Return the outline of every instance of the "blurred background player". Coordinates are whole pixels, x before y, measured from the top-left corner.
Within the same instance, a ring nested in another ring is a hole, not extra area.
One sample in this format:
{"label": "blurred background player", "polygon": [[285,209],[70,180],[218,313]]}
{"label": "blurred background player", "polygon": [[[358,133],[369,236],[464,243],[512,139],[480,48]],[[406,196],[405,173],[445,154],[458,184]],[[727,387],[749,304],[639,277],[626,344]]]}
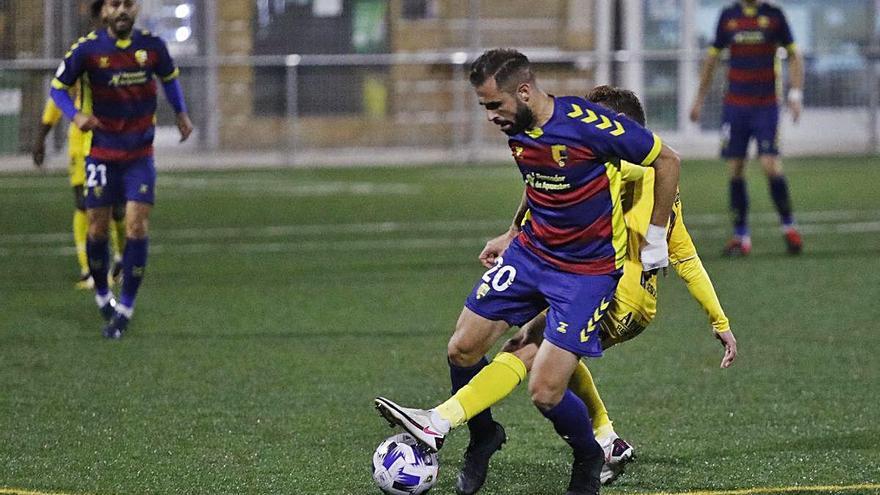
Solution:
{"label": "blurred background player", "polygon": [[[177,69],[163,40],[147,32],[133,29],[140,5],[135,0],[105,0],[103,11],[107,27],[80,39],[65,56],[52,83],[51,96],[60,109],[80,130],[93,132],[90,150],[86,160],[86,205],[89,223],[87,250],[90,272],[94,281],[97,303],[102,315],[108,322],[102,331],[105,338],[117,339],[122,337],[132,316],[136,295],[145,272],[148,248],[148,222],[155,196],[156,173],[153,154],[157,100],[157,85],[154,77],[160,78],[168,100],[176,113],[176,122],[182,141],[187,139],[193,130],[184,102]],[[126,240],[122,263],[124,276],[118,305],[106,282],[109,262],[108,229],[112,205],[126,201]],[[68,90],[82,77],[81,90],[92,103],[92,114],[77,110]]]}
{"label": "blurred background player", "polygon": [[778,155],[778,128],[779,120],[778,89],[779,67],[776,55],[778,46],[784,47],[788,53],[790,86],[786,101],[794,122],[798,121],[802,109],[803,89],[803,63],[785,16],[779,7],[756,0],[743,0],[723,9],[717,25],[715,39],[709,50],[701,72],[699,89],[690,114],[691,121],[697,122],[700,117],[702,104],[709,89],[721,51],[728,47],[730,52],[727,91],[724,101],[722,117],[722,157],[727,160],[730,172],[730,203],[734,219],[734,235],[725,247],[724,253],[733,256],[749,254],[752,246],[747,216],[749,204],[744,168],[749,142],[753,137],[757,142],[759,159],[768,179],[771,196],[779,215],[788,252],[796,255],[802,251],[802,239],[795,226],[788,185]]}
{"label": "blurred background player", "polygon": [[[599,321],[598,328],[603,350],[636,337],[653,321],[657,310],[657,273],[645,274],[639,258],[640,241],[645,236],[651,216],[653,201],[654,170],[650,167],[640,167],[624,161],[621,165],[622,178],[625,182],[621,200],[625,216],[627,233],[627,246],[624,272],[609,309]],[[486,413],[490,407],[504,398],[525,378],[541,342],[546,324],[546,312],[524,325],[495,358],[449,399],[433,409],[413,416],[438,416],[449,422],[452,429],[467,423],[473,435],[472,419]],[[736,341],[707,272],[703,266],[684,224],[680,199],[676,194],[668,230],[670,263],[686,282],[690,292],[707,313],[715,336],[725,347],[720,367],[727,368],[732,364],[737,353]],[[587,366],[581,361],[575,370],[568,388],[585,403],[593,423],[594,435],[606,454],[600,477],[602,484],[610,484],[622,473],[626,464],[635,455],[632,446],[617,435]],[[587,99],[625,115],[640,124],[645,125],[645,115],[639,99],[630,91],[601,85],[591,91]],[[494,451],[480,457],[469,448],[455,486],[458,494],[475,494],[486,480],[489,460]],[[484,266],[491,267],[519,232],[526,210],[517,213],[508,232],[488,242],[479,257]]]}
{"label": "blurred background player", "polygon": [[[86,244],[88,224],[84,201],[85,160],[91,140],[91,132],[84,132],[71,123],[68,128],[68,165],[70,181],[74,196],[73,234],[80,274],[76,287],[82,289],[91,289],[94,285],[89,269],[86,252]],[[62,119],[62,113],[50,96],[46,101],[33,149],[32,157],[36,167],[42,167],[45,157],[45,143],[48,133]],[[114,261],[111,273],[111,281],[119,281],[122,270],[121,261],[125,236],[124,205],[119,203],[113,207],[110,232],[114,255]],[[100,29],[104,26],[102,11],[104,0],[93,0],[89,6],[89,18],[92,31]],[[71,87],[70,93],[77,109],[86,113],[90,112],[91,102],[84,102],[86,94],[80,90],[80,80]]]}

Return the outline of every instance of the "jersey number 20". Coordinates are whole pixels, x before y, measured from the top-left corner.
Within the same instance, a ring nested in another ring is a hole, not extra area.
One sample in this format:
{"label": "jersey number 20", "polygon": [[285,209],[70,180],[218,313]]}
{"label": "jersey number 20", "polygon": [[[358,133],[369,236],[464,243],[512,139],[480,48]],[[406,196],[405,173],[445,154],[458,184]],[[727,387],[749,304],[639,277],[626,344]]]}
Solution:
{"label": "jersey number 20", "polygon": [[516,268],[512,266],[502,266],[504,261],[502,257],[498,257],[494,267],[485,272],[482,279],[486,284],[491,283],[492,287],[495,291],[502,292],[512,285],[516,276]]}

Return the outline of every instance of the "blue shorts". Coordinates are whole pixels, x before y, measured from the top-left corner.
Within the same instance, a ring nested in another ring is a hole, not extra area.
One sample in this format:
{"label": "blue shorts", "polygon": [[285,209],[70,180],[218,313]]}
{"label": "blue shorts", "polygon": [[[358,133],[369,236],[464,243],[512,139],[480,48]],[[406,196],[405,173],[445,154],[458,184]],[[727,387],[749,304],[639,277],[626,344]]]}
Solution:
{"label": "blue shorts", "polygon": [[755,107],[748,107],[729,105],[724,105],[722,115],[722,147],[721,154],[722,158],[746,158],[749,141],[753,138],[757,141],[758,149],[758,155],[778,155],[778,135],[779,109],[778,105]]}
{"label": "blue shorts", "polygon": [[485,273],[466,300],[465,306],[476,314],[493,321],[504,321],[513,326],[521,326],[549,307],[544,337],[557,346],[580,356],[598,357],[602,355],[602,348],[599,332],[599,322],[612,300],[619,278],[619,274],[601,275],[582,275],[561,271],[522,246],[518,240],[514,240],[492,268]]}
{"label": "blue shorts", "polygon": [[86,208],[98,208],[132,201],[153,204],[155,191],[156,173],[153,157],[147,157],[132,161],[122,162],[106,162],[87,157],[85,165],[86,179],[85,183],[86,191],[85,204]]}

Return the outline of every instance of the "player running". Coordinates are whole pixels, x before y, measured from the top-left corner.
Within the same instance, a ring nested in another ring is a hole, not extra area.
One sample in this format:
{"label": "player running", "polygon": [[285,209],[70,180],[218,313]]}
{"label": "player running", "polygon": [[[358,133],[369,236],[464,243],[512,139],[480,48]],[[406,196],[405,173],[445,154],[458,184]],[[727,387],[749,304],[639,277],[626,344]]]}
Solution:
{"label": "player running", "polygon": [[801,253],[803,242],[794,222],[788,184],[779,159],[778,140],[779,110],[778,93],[782,83],[778,80],[777,47],[784,47],[788,53],[790,86],[787,96],[787,104],[794,122],[798,121],[802,109],[803,89],[803,62],[783,11],[777,6],[757,0],[742,0],[724,9],[717,24],[715,40],[710,48],[702,69],[699,89],[690,114],[691,121],[697,122],[700,118],[702,104],[710,86],[721,51],[728,47],[730,52],[727,92],[724,101],[722,120],[722,158],[727,160],[730,173],[730,204],[734,220],[734,235],[724,248],[724,253],[729,256],[744,256],[750,254],[752,245],[747,220],[749,202],[744,173],[748,144],[753,137],[757,142],[759,159],[767,177],[772,199],[779,215],[788,252],[794,254]]}
{"label": "player running", "polygon": [[[656,168],[653,209],[640,259],[648,271],[667,266],[666,229],[678,181],[679,157],[653,134],[631,120],[578,97],[552,97],[539,89],[527,58],[514,50],[499,49],[485,52],[471,65],[470,80],[489,119],[510,136],[509,145],[525,182],[524,202],[532,214],[521,231],[511,242],[502,259],[478,281],[465,304],[447,349],[454,393],[489,364],[484,353],[512,326],[521,326],[548,308],[547,326],[535,356],[529,388],[533,403],[553,424],[556,431],[572,448],[574,457],[567,494],[598,494],[604,453],[595,439],[584,402],[566,388],[581,356],[597,357],[603,354],[596,326],[611,302],[624,262],[626,235],[620,202],[620,174],[612,163],[622,159]],[[412,411],[381,397],[376,399],[376,407],[389,421],[401,424],[432,449],[439,449],[452,422],[435,414],[439,429],[431,427],[428,415],[412,416]],[[472,434],[468,452],[476,455],[497,450],[506,439],[504,431],[487,410],[469,423]],[[469,487],[456,486],[461,494]]]}
{"label": "player running", "polygon": [[[94,285],[88,266],[86,251],[86,243],[88,224],[84,201],[85,160],[91,140],[91,132],[83,132],[75,125],[71,123],[68,128],[68,153],[69,159],[68,170],[74,198],[73,234],[80,274],[76,287],[80,289],[92,289]],[[39,168],[43,166],[45,155],[45,141],[49,132],[62,119],[62,113],[51,97],[46,101],[33,149],[32,156],[35,166]],[[110,233],[114,254],[114,261],[111,273],[111,281],[118,281],[121,275],[122,266],[121,261],[125,236],[124,205],[120,204],[113,207]],[[94,29],[100,29],[104,25],[102,12],[104,0],[94,0],[89,7],[90,21]],[[80,91],[80,80],[71,89],[71,96],[75,101],[76,109],[82,111],[91,106],[91,102],[84,101],[87,92]]]}
{"label": "player running", "polygon": [[[95,285],[96,301],[102,315],[108,322],[102,331],[105,338],[118,339],[122,337],[132,316],[137,293],[145,271],[148,247],[148,221],[154,200],[156,174],[153,157],[157,87],[154,77],[160,78],[167,98],[176,113],[176,122],[182,141],[187,139],[193,130],[184,102],[176,67],[163,40],[147,32],[133,29],[139,6],[135,0],[105,0],[104,11],[107,28],[95,31],[80,39],[65,56],[52,83],[51,96],[60,109],[80,130],[93,133],[89,154],[86,160],[86,206],[89,224],[87,248],[89,268]],[[123,258],[123,281],[118,305],[107,283],[108,261],[108,227],[112,205],[126,201],[126,240]],[[80,79],[84,100],[92,102],[92,114],[77,109],[68,91]]]}
{"label": "player running", "polygon": [[[621,174],[624,181],[622,200],[627,228],[627,253],[623,275],[608,311],[599,321],[598,330],[603,349],[638,336],[656,316],[657,273],[645,276],[639,258],[639,241],[647,233],[653,200],[654,170],[621,161]],[[467,384],[444,403],[428,411],[399,408],[418,423],[443,434],[471,420],[508,395],[525,377],[543,337],[546,313],[542,313],[527,324],[507,342],[501,352]],[[736,356],[736,342],[708,275],[703,266],[684,224],[680,199],[676,194],[668,231],[670,263],[687,283],[690,292],[708,314],[715,335],[726,348],[720,367],[729,368]],[[575,370],[569,385],[570,390],[584,401],[592,418],[594,435],[604,450],[605,460],[601,474],[602,484],[612,483],[635,453],[633,448],[616,434],[587,366],[581,362]],[[485,482],[490,456],[501,447],[476,449],[472,440],[465,455],[464,462],[456,482],[456,493],[476,493]],[[638,98],[630,91],[601,85],[590,92],[587,99],[622,113],[644,126],[644,112]],[[481,262],[489,268],[518,234],[524,218],[528,217],[526,208],[519,208],[509,232],[489,241],[480,255]]]}

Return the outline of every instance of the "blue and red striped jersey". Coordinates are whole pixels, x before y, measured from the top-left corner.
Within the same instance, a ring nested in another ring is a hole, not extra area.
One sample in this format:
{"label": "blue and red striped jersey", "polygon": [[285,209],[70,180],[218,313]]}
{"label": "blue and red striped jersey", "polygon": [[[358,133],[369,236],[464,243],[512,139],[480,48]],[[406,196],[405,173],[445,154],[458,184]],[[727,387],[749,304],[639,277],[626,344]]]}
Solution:
{"label": "blue and red striped jersey", "polygon": [[155,130],[155,115],[157,107],[157,85],[155,77],[159,77],[164,83],[177,77],[179,72],[173,61],[163,40],[147,31],[134,30],[128,40],[115,39],[104,28],[79,39],[66,55],[52,83],[54,88],[61,89],[72,86],[79,78],[83,81],[84,101],[90,102],[91,108],[83,108],[83,112],[92,113],[99,121],[101,126],[94,130],[90,154],[92,158],[109,161],[130,161],[152,155]]}
{"label": "blue and red striped jersey", "polygon": [[723,10],[718,22],[715,39],[711,49],[717,52],[726,48],[730,49],[727,93],[725,97],[725,104],[741,106],[766,106],[777,105],[777,81],[778,73],[776,53],[779,46],[791,49],[794,43],[790,27],[782,10],[778,6],[760,1],[756,7],[748,7],[738,2]]}
{"label": "blue and red striped jersey", "polygon": [[632,120],[579,97],[555,97],[553,115],[544,126],[522,132],[510,138],[509,145],[526,184],[526,196],[529,214],[518,239],[524,246],[560,270],[573,273],[599,275],[614,273],[621,269],[625,256],[626,236],[620,201],[620,183],[619,160],[648,165],[659,155],[662,144],[659,138]]}

